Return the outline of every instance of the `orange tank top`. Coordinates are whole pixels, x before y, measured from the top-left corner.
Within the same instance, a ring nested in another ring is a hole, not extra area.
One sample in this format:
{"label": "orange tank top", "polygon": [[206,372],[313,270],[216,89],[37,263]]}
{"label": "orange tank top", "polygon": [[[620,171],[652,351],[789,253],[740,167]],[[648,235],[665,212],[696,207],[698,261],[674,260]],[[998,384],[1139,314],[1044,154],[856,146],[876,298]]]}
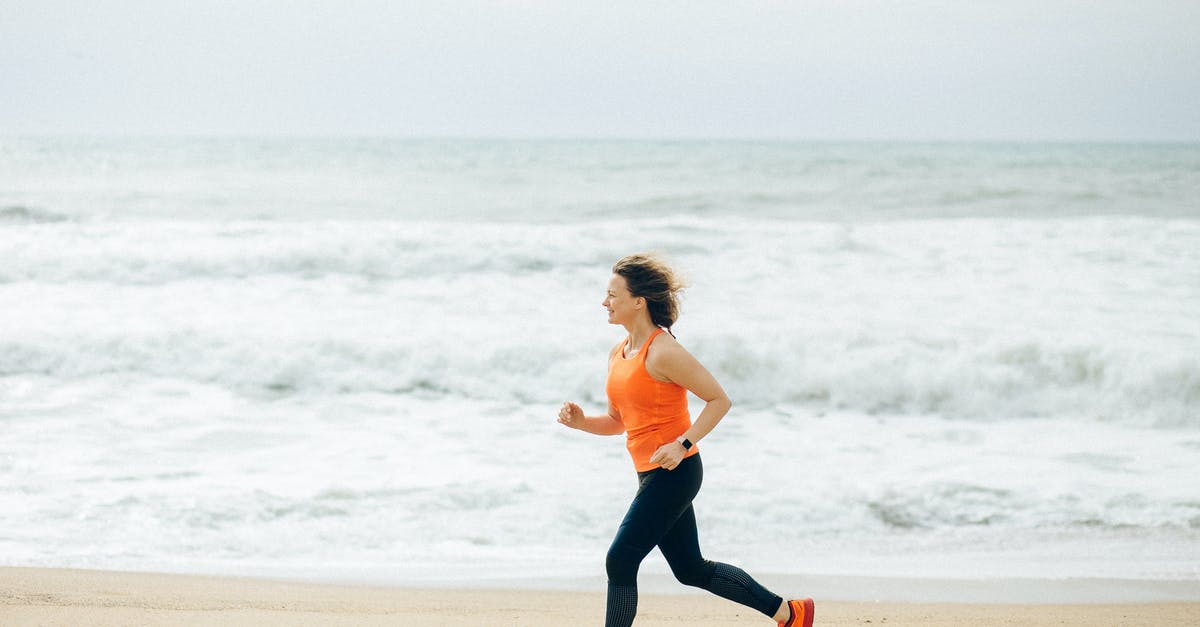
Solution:
{"label": "orange tank top", "polygon": [[[626,429],[628,449],[638,473],[658,468],[648,460],[663,445],[674,441],[692,426],[687,401],[687,389],[676,384],[663,382],[653,378],[644,367],[651,343],[664,330],[660,328],[652,334],[634,357],[626,359],[623,354],[630,338],[625,340],[610,360],[606,391],[609,401],[616,409]],[[684,457],[698,453],[698,446],[693,446]]]}

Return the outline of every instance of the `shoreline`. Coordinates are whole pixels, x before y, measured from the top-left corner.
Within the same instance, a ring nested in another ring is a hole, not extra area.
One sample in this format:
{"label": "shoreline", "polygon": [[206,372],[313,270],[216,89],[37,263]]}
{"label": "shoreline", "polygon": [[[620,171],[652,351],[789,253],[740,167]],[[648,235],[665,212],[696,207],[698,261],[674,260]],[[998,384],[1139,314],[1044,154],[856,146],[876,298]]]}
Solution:
{"label": "shoreline", "polygon": [[[603,622],[604,590],[590,585],[590,589],[534,588],[511,582],[460,586],[396,586],[239,577],[42,568],[0,567],[0,623],[5,625],[134,624],[157,625],[344,625],[509,625],[525,627],[598,624]],[[977,602],[968,595],[954,602],[876,600],[879,591],[900,592],[914,580],[895,580],[890,590],[879,581],[856,578],[827,578],[827,589],[804,592],[817,598],[818,625],[853,625],[886,623],[891,626],[946,624],[1050,626],[1068,624],[1145,625],[1190,625],[1200,623],[1200,582],[1145,582],[1140,595],[1151,589],[1160,600],[1099,602],[1048,602],[1033,597],[1022,602]],[[771,624],[757,613],[709,594],[675,586],[676,592],[663,594],[664,582],[652,581],[643,586],[638,624],[644,626],[679,624],[679,620],[704,627]],[[1082,587],[1086,597],[1130,583],[1112,580],[1060,581],[1061,587]],[[971,583],[1020,591],[1033,590],[1039,581],[1031,579]],[[929,590],[946,584],[946,580],[930,580],[924,583]],[[797,578],[789,583],[815,582],[819,578]],[[778,584],[789,578],[771,577]],[[862,596],[851,600],[855,589]]]}

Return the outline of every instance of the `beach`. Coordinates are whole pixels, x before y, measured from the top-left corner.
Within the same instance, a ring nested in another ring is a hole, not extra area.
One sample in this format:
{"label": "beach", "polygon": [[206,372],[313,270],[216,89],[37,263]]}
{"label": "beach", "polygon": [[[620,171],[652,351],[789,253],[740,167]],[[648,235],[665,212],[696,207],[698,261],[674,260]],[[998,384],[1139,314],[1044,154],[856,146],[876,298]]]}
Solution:
{"label": "beach", "polygon": [[[0,303],[0,357],[0,567],[63,569],[5,571],[5,625],[15,622],[81,624],[258,620],[254,612],[280,612],[267,622],[472,624],[472,594],[515,612],[498,624],[589,624],[603,605],[605,553],[638,485],[622,437],[591,438],[554,421],[564,400],[594,413],[605,408],[605,354],[624,337],[600,305],[613,261],[638,249],[661,252],[689,281],[675,336],[723,384],[734,408],[700,444],[705,483],[694,503],[704,558],[737,565],[779,594],[814,596],[826,620],[854,622],[859,608],[914,602],[862,618],[891,624],[936,624],[919,612],[934,612],[952,624],[989,624],[955,614],[985,603],[999,620],[1019,606],[1072,604],[1197,602],[1200,573],[1200,331],[1194,320],[1200,305],[1200,145],[575,141],[32,137],[0,141]],[[643,623],[757,624],[746,611],[680,588],[657,551],[642,564]],[[115,575],[138,571],[202,577]]]}
{"label": "beach", "polygon": [[[579,591],[487,588],[481,589],[425,588],[327,584],[280,580],[59,569],[1,568],[0,573],[0,622],[7,626],[34,625],[403,625],[413,627],[497,625],[524,627],[601,624],[604,610],[604,591]],[[817,601],[817,625],[887,625],[891,627],[943,625],[1021,625],[1027,627],[1047,625],[1195,625],[1200,618],[1200,602],[1085,603],[1077,604],[900,603],[889,601]],[[762,616],[711,595],[685,593],[641,595],[638,627],[688,624],[701,627],[770,624]]]}

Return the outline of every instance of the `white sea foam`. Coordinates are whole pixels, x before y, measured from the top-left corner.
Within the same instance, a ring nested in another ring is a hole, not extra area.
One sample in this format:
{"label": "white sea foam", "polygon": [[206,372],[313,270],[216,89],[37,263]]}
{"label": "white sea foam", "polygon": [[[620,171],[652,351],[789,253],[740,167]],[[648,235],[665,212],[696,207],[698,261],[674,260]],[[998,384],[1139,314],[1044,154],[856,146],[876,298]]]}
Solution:
{"label": "white sea foam", "polygon": [[567,393],[597,401],[593,352],[614,339],[609,329],[594,323],[612,239],[630,228],[641,232],[644,244],[671,252],[685,269],[706,278],[692,289],[679,331],[743,403],[758,406],[795,401],[826,409],[975,418],[1063,416],[1154,425],[1196,424],[1200,417],[1200,332],[1190,321],[1200,306],[1200,229],[1192,223],[1099,219],[1088,221],[922,221],[860,226],[709,220],[588,223],[537,227],[515,224],[300,223],[36,225],[5,234],[9,263],[0,271],[12,301],[26,304],[0,314],[12,332],[1,339],[0,374],[32,373],[69,379],[119,371],[178,378],[246,391],[406,393],[426,389],[469,398],[550,402]]}
{"label": "white sea foam", "polygon": [[[0,219],[0,519],[0,553],[7,563],[277,574],[336,573],[338,577],[391,581],[444,580],[481,567],[500,578],[534,569],[572,577],[601,572],[603,551],[634,487],[620,438],[593,439],[553,424],[557,404],[574,399],[594,411],[603,406],[604,357],[621,332],[603,323],[601,301],[610,263],[633,249],[659,249],[692,279],[675,332],[730,391],[736,409],[702,446],[709,472],[698,506],[709,553],[773,572],[963,576],[1027,574],[1031,563],[1050,575],[1199,578],[1200,503],[1192,476],[1200,461],[1200,225],[1186,208],[1197,183],[1194,147],[1083,148],[819,147],[756,145],[299,143],[294,155],[272,143],[63,144],[31,142],[1,151]],[[427,204],[423,211],[390,206],[396,199]],[[114,209],[119,198],[140,198],[131,208]],[[1053,182],[1069,173],[1087,184]]]}

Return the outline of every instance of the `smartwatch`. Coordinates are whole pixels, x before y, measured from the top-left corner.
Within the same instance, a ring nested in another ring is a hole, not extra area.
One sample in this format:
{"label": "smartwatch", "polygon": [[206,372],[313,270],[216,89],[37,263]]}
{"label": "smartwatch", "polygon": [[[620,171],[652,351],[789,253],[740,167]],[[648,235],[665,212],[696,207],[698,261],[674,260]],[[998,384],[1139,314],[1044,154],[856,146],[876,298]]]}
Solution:
{"label": "smartwatch", "polygon": [[682,445],[686,452],[692,449],[693,443],[689,440],[681,436],[675,441]]}

